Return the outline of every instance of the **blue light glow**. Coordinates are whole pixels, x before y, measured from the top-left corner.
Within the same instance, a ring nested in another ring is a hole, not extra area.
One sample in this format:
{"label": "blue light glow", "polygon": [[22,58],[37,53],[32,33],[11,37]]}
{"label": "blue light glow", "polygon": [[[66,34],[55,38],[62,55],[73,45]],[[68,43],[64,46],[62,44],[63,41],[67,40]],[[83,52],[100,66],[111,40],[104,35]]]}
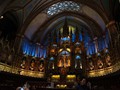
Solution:
{"label": "blue light glow", "polygon": [[72,34],[72,42],[75,42],[75,34]]}
{"label": "blue light glow", "polygon": [[102,38],[98,40],[98,50],[100,51],[104,50],[105,47],[106,49],[106,46],[103,38]]}
{"label": "blue light glow", "polygon": [[70,41],[70,38],[66,37],[60,39],[63,41]]}
{"label": "blue light glow", "polygon": [[49,59],[52,61],[55,59],[52,57]]}
{"label": "blue light glow", "polygon": [[[81,39],[84,43],[85,48],[87,48],[87,49],[86,53],[87,51],[87,55],[91,55],[99,52],[105,49],[106,48],[108,48],[109,42],[109,35],[107,30],[105,37],[106,38],[101,37],[97,39],[97,43],[98,47],[97,48],[94,42],[91,38],[87,32],[84,32],[84,35],[81,35]],[[79,38],[80,38],[80,37],[79,36]],[[96,49],[97,49],[97,50],[96,51]]]}
{"label": "blue light glow", "polygon": [[110,40],[109,37],[109,33],[107,29],[105,37],[105,44],[106,48],[108,48]]}
{"label": "blue light glow", "polygon": [[29,55],[35,57],[36,57],[43,58],[41,57],[46,58],[46,48],[41,48],[39,45],[30,43],[28,40],[24,39],[22,43],[22,50],[24,54]]}
{"label": "blue light glow", "polygon": [[[84,35],[83,33],[79,33],[79,41],[83,41],[84,45],[84,46],[86,49],[86,51],[87,55],[91,55],[99,52],[103,50],[104,50],[104,49],[109,47],[109,41],[110,43],[109,37],[109,33],[107,30],[104,37],[101,37],[97,39],[97,41],[98,49],[96,46],[94,42],[94,40],[92,40],[91,36],[88,34],[89,33],[84,31]],[[47,54],[47,48],[42,46],[42,48],[40,45],[31,43],[26,39],[23,39],[22,44],[22,50],[24,54],[29,55],[34,57],[45,58],[46,58]],[[70,38],[68,37],[63,37],[65,38],[61,38],[61,41],[70,41]],[[75,33],[72,33],[72,42],[75,42]],[[70,53],[66,51],[62,51],[64,52],[61,52],[61,54],[68,54]],[[58,47],[56,45],[52,45],[54,46]],[[78,58],[80,57],[75,57]],[[57,39],[59,39],[58,37]]]}
{"label": "blue light glow", "polygon": [[79,36],[79,40],[82,41],[83,37],[82,39],[82,34],[80,32]]}
{"label": "blue light glow", "polygon": [[78,55],[76,57],[77,60],[82,58]]}
{"label": "blue light glow", "polygon": [[92,41],[91,44],[90,42],[88,46],[87,44],[87,55],[91,55],[96,53],[95,48],[96,50],[95,45]]}

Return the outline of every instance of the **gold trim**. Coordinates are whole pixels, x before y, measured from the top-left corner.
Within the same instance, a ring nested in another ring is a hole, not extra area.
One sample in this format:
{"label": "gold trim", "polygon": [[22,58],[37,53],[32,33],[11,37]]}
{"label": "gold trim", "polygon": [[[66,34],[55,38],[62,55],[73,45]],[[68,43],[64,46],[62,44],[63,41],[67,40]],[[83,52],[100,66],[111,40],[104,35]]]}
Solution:
{"label": "gold trim", "polygon": [[33,77],[42,78],[44,77],[44,73],[42,72],[35,71],[25,70],[24,69],[20,71],[20,75]]}
{"label": "gold trim", "polygon": [[97,77],[107,75],[115,72],[119,70],[120,70],[120,62],[119,62],[114,65],[103,69],[93,70],[88,72],[88,77]]}
{"label": "gold trim", "polygon": [[11,73],[20,75],[32,77],[39,78],[44,78],[44,72],[41,72],[28,70],[23,69],[11,66],[0,62],[0,71],[2,71]]}
{"label": "gold trim", "polygon": [[[8,65],[0,62],[0,71],[2,71],[11,73],[25,76],[33,77],[40,78],[44,78],[44,74],[46,74],[44,72],[40,72],[36,71],[26,70],[18,68],[11,66]],[[103,69],[93,70],[89,71],[87,74],[88,77],[97,77],[107,75],[115,72],[119,70],[120,70],[120,62],[119,62],[114,65]]]}

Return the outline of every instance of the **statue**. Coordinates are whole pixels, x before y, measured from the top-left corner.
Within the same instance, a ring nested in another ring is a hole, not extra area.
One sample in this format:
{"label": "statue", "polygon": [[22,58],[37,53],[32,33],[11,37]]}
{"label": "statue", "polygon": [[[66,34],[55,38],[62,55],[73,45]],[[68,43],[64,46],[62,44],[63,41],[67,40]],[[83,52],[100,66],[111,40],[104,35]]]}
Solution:
{"label": "statue", "polygon": [[93,70],[94,68],[93,62],[91,60],[89,63],[90,70]]}
{"label": "statue", "polygon": [[100,69],[103,68],[103,63],[99,58],[97,63],[98,65],[99,70]]}
{"label": "statue", "polygon": [[22,69],[25,69],[25,64],[26,64],[25,60],[23,60],[21,66]]}
{"label": "statue", "polygon": [[61,56],[58,61],[58,67],[63,67],[63,64],[64,62]]}
{"label": "statue", "polygon": [[107,65],[110,66],[111,66],[111,62],[110,55],[106,55],[105,60]]}
{"label": "statue", "polygon": [[30,69],[33,70],[34,70],[35,62],[36,61],[32,60],[30,65]]}
{"label": "statue", "polygon": [[25,69],[26,59],[26,57],[23,57],[22,59],[21,68],[24,69]]}
{"label": "statue", "polygon": [[42,63],[40,63],[39,67],[39,71],[42,72],[44,71],[44,64]]}
{"label": "statue", "polygon": [[62,56],[61,55],[58,61],[58,67],[65,67],[65,68],[70,66],[70,57],[69,57],[65,55]]}

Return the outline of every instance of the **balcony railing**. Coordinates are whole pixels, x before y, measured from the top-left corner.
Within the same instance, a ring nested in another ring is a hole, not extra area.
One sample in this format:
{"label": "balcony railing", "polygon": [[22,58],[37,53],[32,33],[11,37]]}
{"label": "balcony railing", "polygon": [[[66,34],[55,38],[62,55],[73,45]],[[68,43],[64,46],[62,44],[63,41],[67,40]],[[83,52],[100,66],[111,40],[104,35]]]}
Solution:
{"label": "balcony railing", "polygon": [[108,67],[102,69],[94,70],[89,71],[87,75],[89,76],[87,77],[97,77],[107,75],[115,72],[119,70],[120,70],[120,61],[115,64],[109,67]]}
{"label": "balcony railing", "polygon": [[43,78],[44,76],[44,72],[35,71],[27,70],[15,67],[8,65],[4,63],[1,63],[0,61],[0,71],[8,72],[11,73],[20,75],[32,77],[39,78]]}

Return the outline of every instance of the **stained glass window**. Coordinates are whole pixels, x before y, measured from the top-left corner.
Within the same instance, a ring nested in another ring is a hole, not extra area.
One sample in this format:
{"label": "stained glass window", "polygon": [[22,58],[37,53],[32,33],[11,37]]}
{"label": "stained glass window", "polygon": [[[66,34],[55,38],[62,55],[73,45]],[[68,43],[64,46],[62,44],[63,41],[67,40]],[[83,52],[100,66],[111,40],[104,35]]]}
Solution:
{"label": "stained glass window", "polygon": [[62,2],[59,2],[55,4],[54,4],[47,9],[47,13],[50,17],[51,16],[55,14],[58,14],[59,12],[66,11],[79,11],[80,9],[80,5],[79,5],[76,3],[72,1],[66,1]]}

